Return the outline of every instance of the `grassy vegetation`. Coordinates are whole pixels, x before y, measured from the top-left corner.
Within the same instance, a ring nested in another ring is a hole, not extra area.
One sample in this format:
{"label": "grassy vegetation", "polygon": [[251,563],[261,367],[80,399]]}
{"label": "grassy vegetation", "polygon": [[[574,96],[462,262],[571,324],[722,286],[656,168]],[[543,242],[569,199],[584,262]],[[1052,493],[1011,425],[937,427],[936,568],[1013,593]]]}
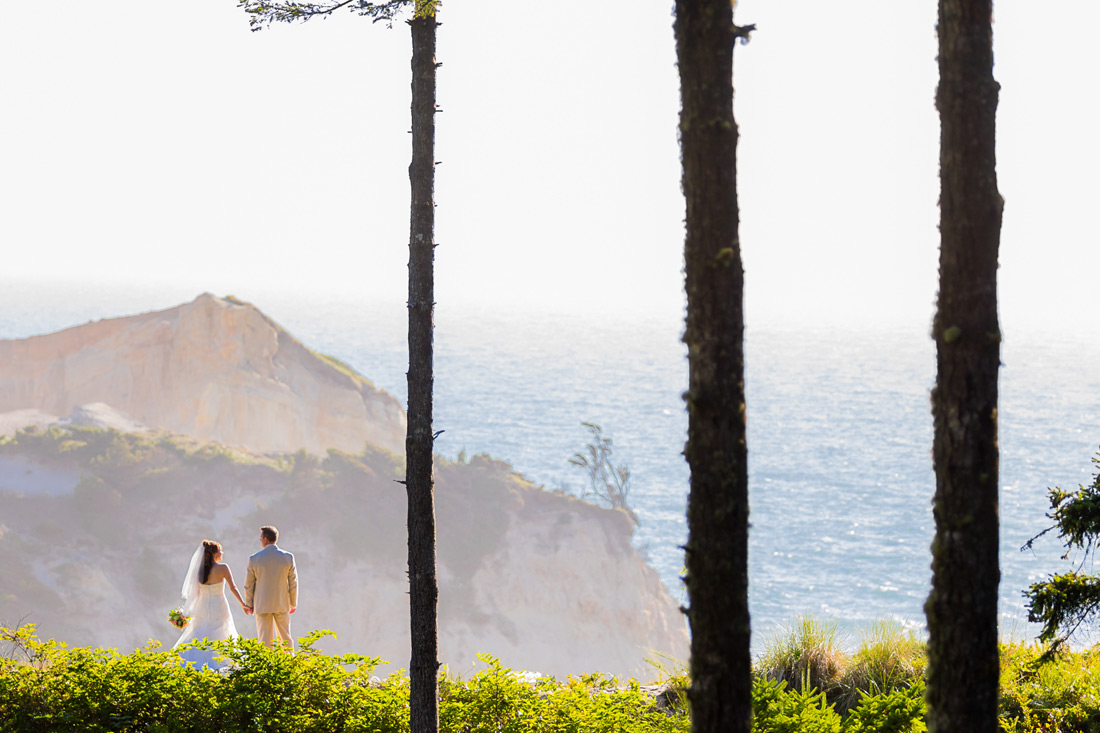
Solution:
{"label": "grassy vegetation", "polygon": [[816,690],[830,692],[839,687],[845,659],[837,640],[836,625],[805,616],[796,620],[785,633],[772,640],[756,666],[757,674],[777,682],[784,682],[793,687],[799,687],[804,682]]}
{"label": "grassy vegetation", "polygon": [[926,662],[924,643],[897,623],[879,622],[867,629],[855,651],[849,655],[842,650],[835,625],[807,616],[798,618],[788,630],[771,641],[754,669],[759,676],[778,682],[785,682],[792,688],[801,688],[804,683],[825,694],[829,702],[841,713],[846,714],[855,709],[864,695],[901,690],[923,679]]}
{"label": "grassy vegetation", "polygon": [[[0,732],[15,731],[395,731],[408,731],[408,677],[400,671],[383,680],[370,676],[380,659],[356,655],[329,656],[319,646],[330,631],[303,636],[297,655],[268,650],[251,639],[213,644],[231,664],[226,672],[181,667],[175,653],[153,646],[125,655],[102,649],[74,649],[33,637],[33,627],[0,628]],[[884,623],[872,627],[850,655],[839,651],[834,628],[812,619],[800,619],[787,634],[774,640],[755,668],[753,732],[764,733],[916,733],[924,731],[924,649],[921,641],[898,626]],[[644,688],[633,680],[623,681],[595,674],[563,680],[519,674],[489,655],[480,657],[486,669],[465,679],[443,672],[440,681],[441,731],[525,733],[529,731],[653,733],[673,733],[690,730],[689,681],[681,665],[663,659],[656,662],[663,684]],[[1100,730],[1100,651],[1059,652],[1051,663],[1037,664],[1045,648],[1036,644],[1006,644],[1001,647],[1001,730],[1013,733],[1089,733]],[[822,689],[810,683],[815,670],[831,668]],[[801,669],[801,679],[794,682],[777,678]]]}
{"label": "grassy vegetation", "polygon": [[[757,678],[754,690],[754,731],[814,731],[848,733],[867,731],[914,733],[925,730],[923,697],[926,654],[923,641],[899,625],[886,623],[873,624],[850,655],[843,652],[834,626],[806,616],[797,620],[785,633],[771,640],[755,668]],[[1059,651],[1045,665],[1040,661],[1049,646],[1035,643],[1009,643],[1001,645],[1000,724],[1003,731],[1014,733],[1094,733],[1100,730],[1100,650]]]}
{"label": "grassy vegetation", "polygon": [[358,372],[352,367],[334,356],[310,350],[313,354],[326,363],[358,383],[362,383],[371,384],[369,380]]}

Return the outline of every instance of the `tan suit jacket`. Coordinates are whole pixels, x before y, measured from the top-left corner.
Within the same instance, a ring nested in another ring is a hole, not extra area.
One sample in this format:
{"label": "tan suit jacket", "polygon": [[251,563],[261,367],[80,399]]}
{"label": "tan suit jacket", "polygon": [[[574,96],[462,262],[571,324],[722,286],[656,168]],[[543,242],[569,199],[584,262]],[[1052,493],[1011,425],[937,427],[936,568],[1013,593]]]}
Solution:
{"label": "tan suit jacket", "polygon": [[245,587],[245,604],[257,614],[272,613],[287,613],[298,604],[298,587],[294,555],[279,549],[275,544],[271,544],[251,556],[248,563]]}

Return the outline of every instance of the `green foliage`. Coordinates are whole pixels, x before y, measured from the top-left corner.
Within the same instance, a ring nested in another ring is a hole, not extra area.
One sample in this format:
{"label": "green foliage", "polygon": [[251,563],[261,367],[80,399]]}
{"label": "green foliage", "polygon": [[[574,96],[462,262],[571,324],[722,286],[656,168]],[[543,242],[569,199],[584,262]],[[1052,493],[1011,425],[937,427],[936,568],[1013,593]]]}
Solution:
{"label": "green foliage", "polygon": [[0,664],[0,731],[112,730],[131,731],[223,730],[228,731],[325,731],[358,728],[399,731],[407,729],[407,717],[399,685],[371,687],[368,674],[382,660],[355,655],[325,656],[314,645],[329,632],[316,632],[300,639],[300,650],[294,655],[268,648],[254,640],[195,643],[197,647],[215,649],[231,663],[228,674],[181,665],[178,655],[155,644],[125,656],[115,650],[72,648],[33,637],[33,626],[14,630],[0,627],[0,638],[12,650]]}
{"label": "green foliage", "polygon": [[366,378],[345,362],[336,357],[318,352],[312,352],[319,358],[327,364],[354,381],[358,383],[370,383]]}
{"label": "green foliage", "polygon": [[[1029,621],[1041,623],[1040,640],[1046,642],[1054,641],[1054,650],[1063,643],[1084,623],[1090,620],[1100,608],[1100,576],[1071,572],[1049,576],[1047,580],[1032,584],[1024,594],[1027,599]],[[1100,531],[1100,469],[1089,485],[1081,485],[1076,492],[1067,492],[1057,487],[1049,490],[1051,510],[1047,515],[1055,524],[1026,542],[1024,549],[1029,549],[1038,538],[1056,529],[1066,549],[1063,559],[1068,559],[1074,548],[1083,551],[1082,565],[1096,549]],[[1092,459],[1093,465],[1100,466],[1100,453]]]}
{"label": "green foliage", "polygon": [[754,683],[752,693],[753,721],[751,730],[756,733],[842,733],[842,720],[838,713],[828,704],[824,693],[810,685],[807,677],[798,691],[790,690],[785,681],[757,677]]}
{"label": "green foliage", "polygon": [[467,730],[473,733],[491,732],[510,733],[532,729],[531,722],[539,717],[541,702],[535,688],[501,665],[500,661],[490,655],[478,655],[478,659],[489,665],[488,669],[473,676],[469,682],[447,685],[446,691],[441,687],[442,701],[439,712],[441,730]]}
{"label": "green foliage", "polygon": [[1091,733],[1100,729],[1100,654],[1095,649],[1080,653],[1068,653],[1065,648],[1052,654],[1050,647],[1034,644],[1014,644],[1001,647],[1000,712],[1002,730],[1014,733],[1029,733],[1033,731],[1057,731],[1061,733]]}
{"label": "green foliage", "polygon": [[[1028,600],[1029,621],[1043,623],[1038,639],[1045,642],[1055,641],[1061,642],[1078,627],[1092,616],[1100,605],[1100,577],[1069,572],[1064,574],[1049,576],[1046,581],[1033,584],[1025,594]],[[1065,636],[1058,638],[1059,629],[1069,630]]]}
{"label": "green foliage", "polygon": [[321,2],[266,2],[262,0],[238,0],[238,7],[242,8],[249,16],[249,24],[254,31],[275,22],[286,22],[307,21],[315,17],[327,17],[340,10],[347,10],[362,16],[370,17],[375,22],[383,21],[390,25],[402,10],[411,7],[414,17],[419,18],[435,17],[441,5],[441,0],[385,0],[381,2],[373,2],[366,0],[325,0]]}
{"label": "green foliage", "polygon": [[850,711],[844,721],[843,729],[844,733],[922,733],[927,730],[925,720],[924,683],[922,679],[916,679],[898,688],[872,695],[861,691],[859,704]]}
{"label": "green foliage", "polygon": [[[66,648],[63,644],[36,639],[32,625],[16,629],[0,628],[0,731],[156,731],[160,733],[197,730],[282,732],[289,731],[369,731],[403,733],[409,730],[409,677],[399,672],[380,682],[369,676],[380,659],[356,655],[326,656],[316,644],[332,632],[318,631],[300,639],[297,654],[267,648],[252,639],[195,643],[196,647],[216,649],[229,663],[226,672],[182,666],[176,653],[153,646],[123,656],[114,650]],[[490,655],[478,657],[489,667],[465,682],[444,677],[440,682],[441,731],[512,733],[559,732],[687,733],[691,722],[683,712],[664,710],[634,681],[622,686],[614,679],[592,674],[562,683],[511,671]]]}
{"label": "green foliage", "polygon": [[273,459],[220,444],[168,433],[152,434],[123,433],[113,429],[76,426],[53,426],[44,431],[32,426],[18,430],[11,438],[0,445],[0,452],[10,455],[21,455],[40,461],[44,465],[82,469],[115,483],[132,482],[153,471],[162,471],[185,462],[200,464],[219,462],[229,465],[274,465]]}
{"label": "green foliage", "polygon": [[[763,705],[765,719],[756,730],[807,730],[900,733],[917,733],[924,730],[923,676],[927,661],[924,643],[898,624],[886,622],[875,624],[865,635],[854,654],[846,657],[837,640],[836,625],[805,616],[798,619],[785,633],[771,642],[755,668],[754,709]],[[822,704],[827,705],[830,716],[822,711]]]}
{"label": "green foliage", "polygon": [[[1091,551],[1095,548],[1096,539],[1100,534],[1100,470],[1093,477],[1093,482],[1087,486],[1081,484],[1076,492],[1066,492],[1057,487],[1049,490],[1051,509],[1047,516],[1055,522],[1058,532],[1068,550],[1074,547]],[[1100,454],[1092,458],[1094,465],[1100,466]]]}
{"label": "green foliage", "polygon": [[681,710],[659,708],[652,696],[643,690],[634,679],[624,686],[613,685],[614,681],[599,675],[587,675],[579,678],[570,677],[565,684],[557,685],[549,680],[538,687],[549,704],[539,726],[528,728],[533,732],[547,730],[568,733],[592,732],[604,733],[638,731],[672,733],[690,730],[690,718]]}
{"label": "green foliage", "polygon": [[[247,731],[368,731],[408,733],[408,677],[399,671],[381,682],[369,675],[381,659],[356,655],[325,655],[319,645],[332,632],[318,631],[300,639],[297,654],[268,649],[253,640],[196,643],[197,647],[214,648],[230,663],[224,672],[181,665],[178,655],[155,644],[124,656],[112,649],[82,649],[36,638],[32,624],[14,629],[0,627],[0,733],[52,731]],[[513,671],[490,655],[478,655],[487,668],[465,680],[444,675],[440,681],[440,731],[480,733],[686,733],[692,724],[687,706],[670,695],[665,701],[633,680],[625,682],[597,674],[559,680]],[[1044,645],[1012,644],[1001,647],[1000,728],[1007,733],[1093,733],[1100,730],[1100,651],[1058,652],[1048,664],[1039,663],[1050,650]],[[808,669],[794,686],[758,673],[752,691],[754,733],[923,733],[926,729],[922,678],[882,677],[902,681],[896,688],[860,691],[858,702],[846,711],[831,703],[825,693],[810,683]],[[845,665],[847,678],[871,649],[892,648],[880,658],[902,658],[921,647],[908,635],[884,626],[875,629]],[[689,685],[681,664],[668,665],[665,689]]]}
{"label": "green foliage", "polygon": [[754,717],[752,731],[763,733],[921,733],[926,730],[923,680],[917,680],[896,689],[871,694],[860,692],[861,700],[846,716],[839,713],[828,701],[826,695],[809,684],[807,674],[798,689],[791,689],[786,682],[759,676],[755,679],[752,696]]}

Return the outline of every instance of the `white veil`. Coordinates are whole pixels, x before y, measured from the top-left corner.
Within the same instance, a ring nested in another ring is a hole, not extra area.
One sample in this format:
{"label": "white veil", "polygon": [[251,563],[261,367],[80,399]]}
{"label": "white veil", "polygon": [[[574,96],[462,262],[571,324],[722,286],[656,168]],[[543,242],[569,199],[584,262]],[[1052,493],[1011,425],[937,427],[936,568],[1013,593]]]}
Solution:
{"label": "white veil", "polygon": [[184,615],[192,615],[199,600],[199,576],[204,555],[205,547],[201,543],[191,558],[188,570],[183,580],[181,595],[183,602],[182,611]]}

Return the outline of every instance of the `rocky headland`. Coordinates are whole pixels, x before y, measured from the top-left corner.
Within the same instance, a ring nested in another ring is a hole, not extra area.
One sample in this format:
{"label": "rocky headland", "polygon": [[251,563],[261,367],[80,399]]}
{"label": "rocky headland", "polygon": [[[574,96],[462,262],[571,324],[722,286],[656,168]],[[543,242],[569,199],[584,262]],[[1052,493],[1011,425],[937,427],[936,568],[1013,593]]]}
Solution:
{"label": "rocky headland", "polygon": [[[0,624],[37,623],[39,634],[75,644],[138,648],[152,638],[170,645],[178,633],[167,623],[189,556],[201,538],[219,539],[240,583],[248,556],[258,548],[258,526],[275,523],[284,532],[280,544],[296,554],[301,580],[301,604],[293,619],[295,634],[325,627],[338,633],[323,649],[381,656],[395,668],[407,668],[409,649],[404,477],[403,416],[394,400],[348,369],[308,350],[252,306],[204,295],[191,304],[155,314],[102,321],[51,335],[0,343],[0,397],[8,422],[0,425],[0,505]],[[457,672],[468,672],[480,651],[492,654],[509,666],[556,675],[592,672],[654,677],[645,658],[656,652],[687,660],[687,627],[673,597],[631,544],[633,526],[628,515],[533,485],[502,462],[483,455],[436,463],[440,659]],[[168,396],[184,396],[221,419],[195,421]],[[154,372],[171,375],[163,394],[154,394],[144,385]],[[252,620],[234,609],[239,631],[254,635]],[[273,421],[310,418],[298,433]],[[347,427],[342,443],[327,437]],[[49,384],[69,396],[53,396]]]}
{"label": "rocky headland", "polygon": [[368,442],[396,452],[404,452],[405,417],[399,402],[337,359],[313,352],[251,304],[204,293],[192,302],[165,310],[92,322],[54,333],[15,340],[0,340],[0,424],[8,434],[19,424],[48,424],[52,418],[69,418],[80,406],[98,403],[141,426],[247,448],[254,451],[293,452],[302,448],[322,456],[328,448],[357,452]]}

